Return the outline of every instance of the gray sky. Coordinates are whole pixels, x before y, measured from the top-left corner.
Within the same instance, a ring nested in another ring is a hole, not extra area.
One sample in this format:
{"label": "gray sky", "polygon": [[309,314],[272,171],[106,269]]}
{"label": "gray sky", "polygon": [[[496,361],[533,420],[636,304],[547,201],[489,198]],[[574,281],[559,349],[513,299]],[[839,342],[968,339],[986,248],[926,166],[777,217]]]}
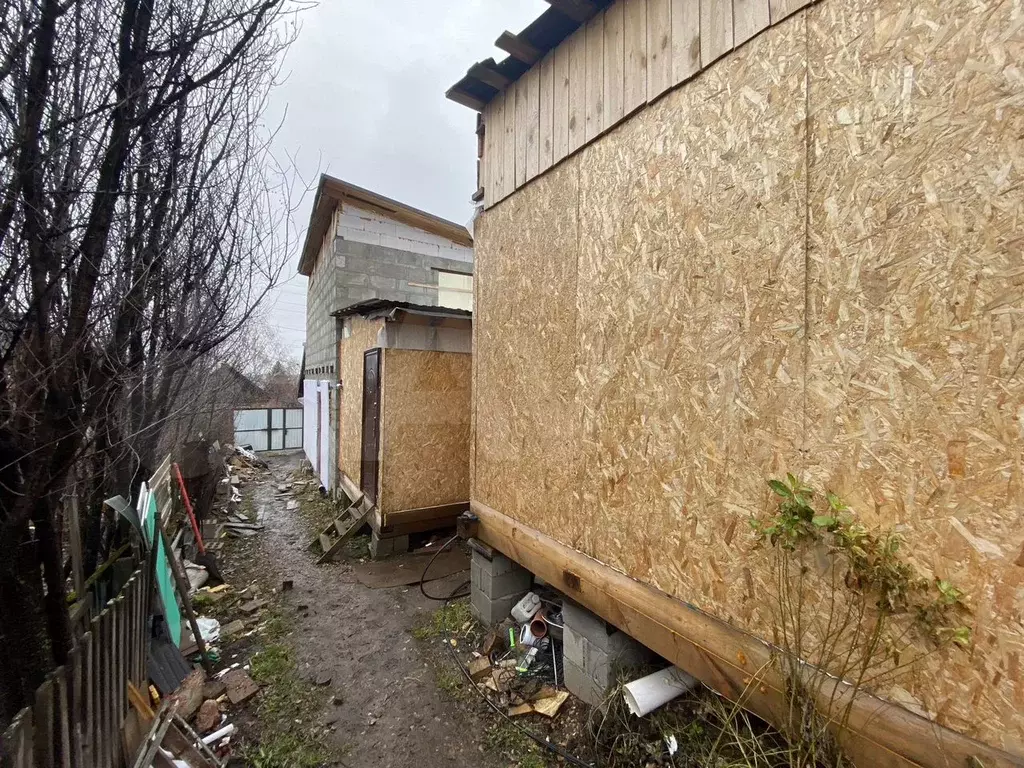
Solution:
{"label": "gray sky", "polygon": [[[444,92],[464,74],[470,63],[493,55],[498,61],[503,55],[492,43],[504,29],[519,31],[549,6],[542,0],[378,0],[369,3],[352,0],[322,0],[319,6],[303,14],[299,35],[289,52],[284,66],[285,83],[273,94],[268,124],[284,119],[274,147],[278,157],[293,156],[304,179],[315,181],[319,170],[459,223],[467,223],[473,210],[469,198],[475,188],[476,165],[475,112],[444,99]],[[298,360],[304,338],[306,278],[296,275],[297,257],[293,254],[282,278],[286,280],[269,300],[267,316],[288,353]],[[310,193],[297,216],[304,232],[313,200]]]}

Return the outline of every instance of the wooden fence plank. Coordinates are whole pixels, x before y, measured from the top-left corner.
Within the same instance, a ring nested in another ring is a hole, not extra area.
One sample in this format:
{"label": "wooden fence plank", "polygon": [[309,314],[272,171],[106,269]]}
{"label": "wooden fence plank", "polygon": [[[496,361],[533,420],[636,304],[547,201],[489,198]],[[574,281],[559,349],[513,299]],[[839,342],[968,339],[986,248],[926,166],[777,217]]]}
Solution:
{"label": "wooden fence plank", "polygon": [[769,0],[769,7],[770,23],[773,24],[777,23],[787,16],[804,7],[809,4],[810,0]]}
{"label": "wooden fence plank", "polygon": [[604,127],[604,13],[600,13],[588,22],[586,26],[585,124],[585,141],[589,142],[601,133]]}
{"label": "wooden fence plank", "polygon": [[519,188],[526,182],[527,174],[528,134],[529,130],[528,117],[528,88],[525,76],[516,81],[511,87],[515,90],[515,188]]}
{"label": "wooden fence plank", "polygon": [[672,86],[672,0],[647,0],[646,24],[647,44],[647,99],[652,100]]}
{"label": "wooden fence plank", "polygon": [[55,716],[54,686],[52,678],[48,678],[35,692],[33,719],[34,723],[33,743],[34,747],[34,765],[38,768],[56,768],[54,714]]}
{"label": "wooden fence plank", "polygon": [[67,675],[70,667],[59,667],[54,672],[52,676],[54,687],[54,740],[55,764],[64,768],[71,768],[70,756],[71,752],[70,728],[72,717],[70,706]]}
{"label": "wooden fence plank", "polygon": [[581,26],[569,38],[569,82],[568,139],[567,154],[574,152],[586,142],[586,122],[588,90],[587,67],[587,27]]}
{"label": "wooden fence plank", "polygon": [[648,96],[647,92],[648,60],[647,33],[647,0],[624,0],[624,67],[623,112],[628,114],[646,103]]}
{"label": "wooden fence plank", "polygon": [[504,135],[502,146],[503,165],[501,199],[507,196],[516,189],[515,178],[515,162],[516,144],[515,121],[516,117],[515,106],[515,84],[509,86],[503,94],[503,104],[502,108]]}
{"label": "wooden fence plank", "polygon": [[527,123],[526,140],[526,177],[527,181],[537,176],[539,171],[539,141],[540,119],[540,66],[538,61],[522,78],[526,84],[526,119]]}
{"label": "wooden fence plank", "polygon": [[554,51],[549,51],[540,62],[539,69],[539,120],[538,143],[539,150],[538,173],[542,173],[553,165],[554,102]]}
{"label": "wooden fence plank", "polygon": [[113,676],[112,653],[112,614],[108,607],[100,613],[100,631],[99,635],[100,657],[100,666],[96,681],[99,693],[98,718],[98,762],[101,766],[112,763],[113,745],[111,735],[112,713],[112,686],[111,681]]}
{"label": "wooden fence plank", "polygon": [[604,119],[603,128],[609,128],[622,119],[624,112],[624,102],[623,98],[625,57],[624,40],[624,1],[620,0],[607,8],[604,14]]}
{"label": "wooden fence plank", "polygon": [[571,43],[567,41],[555,48],[554,54],[553,77],[553,125],[552,164],[556,163],[565,157],[569,150],[569,110],[570,88],[570,51]]}
{"label": "wooden fence plank", "polygon": [[698,73],[701,67],[700,42],[700,0],[672,0],[672,82],[675,86]]}
{"label": "wooden fence plank", "polygon": [[734,36],[734,46],[738,46],[750,39],[769,26],[769,0],[733,0]]}
{"label": "wooden fence plank", "polygon": [[733,48],[733,15],[732,0],[700,0],[700,36],[701,68],[708,66]]}
{"label": "wooden fence plank", "polygon": [[126,683],[127,679],[126,652],[127,628],[127,617],[126,604],[123,595],[119,595],[113,602],[113,616],[114,622],[113,635],[114,673],[111,681],[112,693],[112,737],[114,741],[113,758],[115,766],[122,763],[123,742],[121,734],[127,697]]}
{"label": "wooden fence plank", "polygon": [[95,706],[93,676],[95,668],[94,663],[95,654],[92,631],[85,633],[81,640],[82,678],[81,682],[82,730],[82,752],[83,756],[82,765],[86,768],[96,768],[94,734]]}

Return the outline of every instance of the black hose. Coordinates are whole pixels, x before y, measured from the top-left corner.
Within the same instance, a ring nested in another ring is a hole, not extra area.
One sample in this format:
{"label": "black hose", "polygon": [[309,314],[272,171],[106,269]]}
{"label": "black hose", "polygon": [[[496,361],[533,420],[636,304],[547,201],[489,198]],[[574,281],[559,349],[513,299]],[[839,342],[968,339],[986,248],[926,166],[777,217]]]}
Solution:
{"label": "black hose", "polygon": [[[453,593],[448,596],[435,596],[430,594],[425,590],[426,576],[430,568],[438,556],[448,548],[458,537],[457,533],[451,537],[431,558],[424,569],[419,584],[420,590],[424,597],[433,600],[446,603],[451,600],[469,596],[470,590],[460,594]],[[471,584],[467,581],[457,587],[455,591],[457,591]]]}

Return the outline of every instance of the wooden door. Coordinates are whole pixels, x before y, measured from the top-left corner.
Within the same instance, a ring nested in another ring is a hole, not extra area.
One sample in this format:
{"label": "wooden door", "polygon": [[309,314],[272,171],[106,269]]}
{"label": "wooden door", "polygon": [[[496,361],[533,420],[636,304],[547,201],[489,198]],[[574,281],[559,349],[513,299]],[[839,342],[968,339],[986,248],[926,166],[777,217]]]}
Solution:
{"label": "wooden door", "polygon": [[379,477],[380,411],[381,396],[380,375],[380,348],[375,348],[364,352],[361,463],[361,488],[370,502],[376,503]]}

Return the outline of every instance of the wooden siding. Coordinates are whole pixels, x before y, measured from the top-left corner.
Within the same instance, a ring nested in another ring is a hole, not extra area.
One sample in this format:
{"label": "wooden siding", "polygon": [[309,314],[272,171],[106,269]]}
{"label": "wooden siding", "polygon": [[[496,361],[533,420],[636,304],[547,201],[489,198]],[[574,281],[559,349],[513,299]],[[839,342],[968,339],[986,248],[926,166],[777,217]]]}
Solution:
{"label": "wooden siding", "polygon": [[482,174],[486,207],[490,207],[622,121],[632,113],[693,76],[729,52],[806,5],[811,0],[618,0],[578,29],[487,105],[483,112],[486,134]]}

